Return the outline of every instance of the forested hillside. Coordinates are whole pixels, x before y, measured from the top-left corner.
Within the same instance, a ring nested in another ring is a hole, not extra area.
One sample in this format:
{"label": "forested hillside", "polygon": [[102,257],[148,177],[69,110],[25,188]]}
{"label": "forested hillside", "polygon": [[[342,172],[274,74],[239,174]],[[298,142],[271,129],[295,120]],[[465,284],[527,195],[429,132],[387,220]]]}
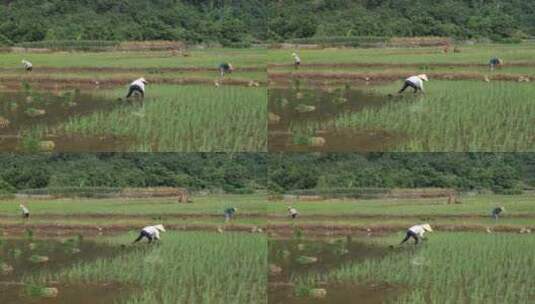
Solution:
{"label": "forested hillside", "polygon": [[4,0],[0,6],[0,43],[16,43],[26,41],[57,40],[179,40],[194,43],[218,42],[227,45],[247,45],[253,42],[281,41],[294,38],[333,36],[449,36],[461,38],[488,38],[505,41],[535,35],[535,2],[515,0],[440,0],[244,0],[96,0],[92,1],[50,0]]}
{"label": "forested hillside", "polygon": [[281,192],[298,189],[359,188],[359,187],[402,188],[444,187],[465,190],[491,190],[498,193],[520,193],[524,187],[535,187],[535,155],[526,153],[389,153],[354,154],[349,153],[317,154],[275,154],[270,156],[269,163],[269,182],[271,190]]}
{"label": "forested hillside", "polygon": [[18,0],[12,1],[4,0],[0,6],[0,40],[15,42],[50,40],[181,40],[193,43],[206,42],[217,42],[229,45],[236,43],[248,43],[265,39],[267,21],[264,0],[91,0]]}
{"label": "forested hillside", "polygon": [[87,154],[54,154],[20,155],[2,153],[0,157],[0,193],[13,192],[23,189],[54,187],[146,187],[169,186],[186,187],[193,190],[208,189],[217,189],[235,193],[248,192],[264,188],[266,183],[266,160],[263,154],[174,153],[119,153]]}

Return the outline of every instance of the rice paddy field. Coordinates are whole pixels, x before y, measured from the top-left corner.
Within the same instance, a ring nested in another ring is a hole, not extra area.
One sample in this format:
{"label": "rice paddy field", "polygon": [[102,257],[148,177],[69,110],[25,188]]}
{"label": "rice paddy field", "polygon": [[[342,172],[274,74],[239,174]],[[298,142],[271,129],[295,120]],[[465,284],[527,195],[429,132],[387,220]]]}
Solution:
{"label": "rice paddy field", "polygon": [[[171,151],[182,152],[253,152],[266,151],[267,139],[266,107],[267,99],[265,64],[265,51],[261,49],[236,50],[230,49],[194,49],[184,53],[158,51],[146,52],[91,52],[5,53],[0,60],[0,101],[2,105],[0,115],[1,151],[20,152],[52,151],[59,152],[153,152]],[[145,77],[149,82],[143,102],[138,99],[125,100],[129,83],[140,77]],[[234,72],[221,79],[218,69],[220,62],[231,62],[235,68]],[[20,63],[21,58],[26,58],[34,64],[33,72],[25,72]]]}
{"label": "rice paddy field", "polygon": [[[508,196],[486,195],[476,195],[468,197],[462,196],[462,204],[447,205],[445,199],[403,199],[343,200],[272,202],[268,204],[269,266],[268,303],[312,303],[316,304],[345,303],[408,303],[532,303],[535,299],[535,283],[531,271],[535,265],[535,255],[531,249],[535,241],[533,234],[534,199],[532,195]],[[415,224],[429,222],[435,231],[426,233],[426,239],[416,246],[412,240],[405,244],[399,245],[409,227]],[[499,204],[505,207],[507,212],[497,220],[490,217],[490,210]],[[296,220],[287,219],[284,214],[288,205],[294,206],[301,213]]]}
{"label": "rice paddy field", "polygon": [[[297,70],[292,66],[291,50],[272,50],[268,52],[269,102],[269,133],[268,146],[270,151],[363,151],[444,152],[461,151],[482,152],[489,151],[518,152],[533,151],[535,144],[535,134],[532,127],[535,110],[531,81],[534,77],[535,65],[533,44],[525,43],[517,45],[489,45],[459,46],[460,53],[443,53],[441,48],[429,48],[338,49],[334,48],[297,50],[303,62]],[[426,73],[431,81],[424,83],[426,94],[413,95],[411,88],[401,95],[397,93],[406,77]],[[490,71],[487,64],[492,56],[497,56],[505,60],[503,67]]]}
{"label": "rice paddy field", "polygon": [[[21,219],[16,200],[6,199],[0,202],[0,302],[5,303],[132,303],[235,303],[267,303],[267,239],[261,228],[265,220],[261,218],[265,213],[265,197],[258,195],[203,195],[192,197],[193,203],[178,203],[175,198],[123,199],[119,198],[111,199],[33,199],[23,200],[32,213],[30,219]],[[133,244],[142,227],[162,223],[167,231],[161,233],[161,241],[148,244],[146,240]],[[239,209],[236,217],[229,222],[225,222],[223,211],[231,206]]]}

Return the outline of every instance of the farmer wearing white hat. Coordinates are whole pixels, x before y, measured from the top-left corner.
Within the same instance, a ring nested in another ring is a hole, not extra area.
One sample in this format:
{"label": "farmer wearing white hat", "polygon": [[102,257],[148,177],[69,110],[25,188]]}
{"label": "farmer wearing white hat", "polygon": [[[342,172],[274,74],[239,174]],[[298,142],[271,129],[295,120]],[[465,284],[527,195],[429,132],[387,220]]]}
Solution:
{"label": "farmer wearing white hat", "polygon": [[24,205],[23,204],[19,204],[20,210],[21,208],[22,216],[22,217],[26,219],[30,217],[30,213],[28,208]]}
{"label": "farmer wearing white hat", "polygon": [[425,232],[431,232],[433,231],[430,225],[426,223],[425,224],[415,225],[411,227],[408,229],[405,237],[400,244],[400,245],[412,238],[415,240],[415,245],[417,245],[420,239],[424,239],[424,236]]}
{"label": "farmer wearing white hat", "polygon": [[149,83],[145,80],[146,79],[142,77],[138,79],[137,79],[130,84],[128,93],[126,97],[127,98],[131,97],[134,92],[136,92],[140,94],[141,94],[142,99],[144,97],[145,87],[146,83],[147,84]]}
{"label": "farmer wearing white hat", "polygon": [[500,214],[504,211],[505,211],[505,207],[501,206],[494,208],[491,213],[491,216],[496,220],[498,220]]}
{"label": "farmer wearing white hat", "polygon": [[33,64],[27,60],[25,59],[24,59],[21,61],[24,67],[27,72],[31,72],[33,68]]}
{"label": "farmer wearing white hat", "polygon": [[424,88],[423,83],[424,81],[428,81],[428,78],[426,74],[421,74],[419,75],[410,77],[405,80],[404,85],[398,93],[400,94],[404,92],[408,87],[412,87],[414,89],[414,93],[416,93],[419,91],[424,92]]}
{"label": "farmer wearing white hat", "polygon": [[165,230],[163,225],[160,224],[158,225],[144,227],[141,231],[139,237],[133,242],[136,243],[141,240],[145,237],[148,239],[148,243],[150,243],[154,240],[160,240],[160,232],[164,232],[167,230]]}
{"label": "farmer wearing white hat", "polygon": [[289,208],[288,206],[288,211],[290,217],[291,215],[292,219],[295,219],[299,213],[298,212],[296,209],[290,206]]}
{"label": "farmer wearing white hat", "polygon": [[222,76],[223,78],[225,74],[229,73],[229,74],[233,72],[234,68],[231,63],[225,62],[226,63],[221,63],[219,66],[219,70],[221,78]]}
{"label": "farmer wearing white hat", "polygon": [[293,54],[292,52],[292,56],[294,59],[294,65],[295,69],[298,69],[301,63],[301,60],[299,56],[294,52]]}

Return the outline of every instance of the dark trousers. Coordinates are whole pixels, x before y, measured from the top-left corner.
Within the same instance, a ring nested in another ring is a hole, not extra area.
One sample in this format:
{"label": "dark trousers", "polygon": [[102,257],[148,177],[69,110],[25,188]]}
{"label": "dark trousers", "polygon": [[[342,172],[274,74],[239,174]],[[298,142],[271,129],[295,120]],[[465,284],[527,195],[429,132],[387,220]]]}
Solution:
{"label": "dark trousers", "polygon": [[136,240],[133,242],[136,243],[141,240],[145,237],[148,239],[148,243],[151,243],[153,241],[153,237],[145,231],[142,230],[140,233],[140,234]]}
{"label": "dark trousers", "polygon": [[398,93],[400,94],[404,92],[408,87],[412,87],[414,89],[414,93],[417,93],[418,91],[418,87],[416,85],[409,81],[405,81],[404,85],[403,86],[399,92]]}
{"label": "dark trousers", "polygon": [[297,216],[297,214],[292,214],[291,216],[294,220]]}
{"label": "dark trousers", "polygon": [[24,217],[26,219],[30,217],[30,214],[28,213],[23,213],[22,217],[23,215],[23,219]]}
{"label": "dark trousers", "polygon": [[295,62],[294,66],[296,70],[297,69],[298,69],[301,63],[302,62]]}
{"label": "dark trousers", "polygon": [[31,72],[33,69],[33,67],[30,67],[26,68],[26,71]]}
{"label": "dark trousers", "polygon": [[406,242],[407,241],[411,238],[413,238],[415,241],[415,245],[418,244],[419,240],[419,238],[417,234],[409,230],[408,230],[405,237],[400,244],[400,245]]}
{"label": "dark trousers", "polygon": [[142,98],[144,97],[144,93],[142,89],[137,85],[131,85],[129,88],[128,94],[127,94],[126,98],[132,97],[130,96],[135,92],[136,92],[140,93]]}

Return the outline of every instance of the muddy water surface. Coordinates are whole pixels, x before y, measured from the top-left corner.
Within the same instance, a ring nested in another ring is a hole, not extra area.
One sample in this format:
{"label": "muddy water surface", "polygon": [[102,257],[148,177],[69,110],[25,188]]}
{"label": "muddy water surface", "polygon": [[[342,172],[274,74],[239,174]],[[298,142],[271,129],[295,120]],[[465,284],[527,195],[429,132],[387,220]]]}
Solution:
{"label": "muddy water surface", "polygon": [[[326,289],[326,297],[315,298],[311,296],[297,295],[294,280],[307,274],[322,275],[347,263],[353,263],[372,258],[380,258],[386,255],[389,250],[383,247],[373,246],[347,238],[342,238],[328,241],[322,240],[269,240],[269,259],[270,269],[268,295],[268,304],[299,304],[303,303],[326,304],[338,304],[351,303],[374,304],[384,303],[388,297],[395,295],[400,289],[384,284],[364,285],[332,283],[323,282],[311,287]],[[277,271],[273,271],[276,267],[281,267]]]}
{"label": "muddy water surface", "polygon": [[[91,241],[87,241],[80,238],[73,238],[62,241],[54,240],[35,240],[28,238],[26,239],[14,239],[2,240],[0,244],[0,303],[37,303],[41,304],[56,303],[111,303],[126,296],[131,289],[117,284],[65,284],[57,282],[51,282],[45,286],[29,286],[22,283],[23,278],[44,273],[53,273],[81,262],[90,262],[102,257],[112,258],[124,251],[119,247],[114,247]],[[31,290],[39,290],[44,287],[53,287],[59,289],[56,297],[46,297],[31,295]]]}
{"label": "muddy water surface", "polygon": [[348,113],[361,111],[365,109],[374,108],[378,109],[388,103],[399,101],[397,97],[382,96],[361,90],[353,89],[349,87],[331,88],[301,89],[299,84],[295,84],[290,88],[273,88],[269,90],[269,135],[268,142],[269,150],[281,152],[286,151],[300,152],[307,151],[332,152],[369,151],[381,151],[402,141],[404,136],[383,130],[334,129],[332,122],[338,117]]}

